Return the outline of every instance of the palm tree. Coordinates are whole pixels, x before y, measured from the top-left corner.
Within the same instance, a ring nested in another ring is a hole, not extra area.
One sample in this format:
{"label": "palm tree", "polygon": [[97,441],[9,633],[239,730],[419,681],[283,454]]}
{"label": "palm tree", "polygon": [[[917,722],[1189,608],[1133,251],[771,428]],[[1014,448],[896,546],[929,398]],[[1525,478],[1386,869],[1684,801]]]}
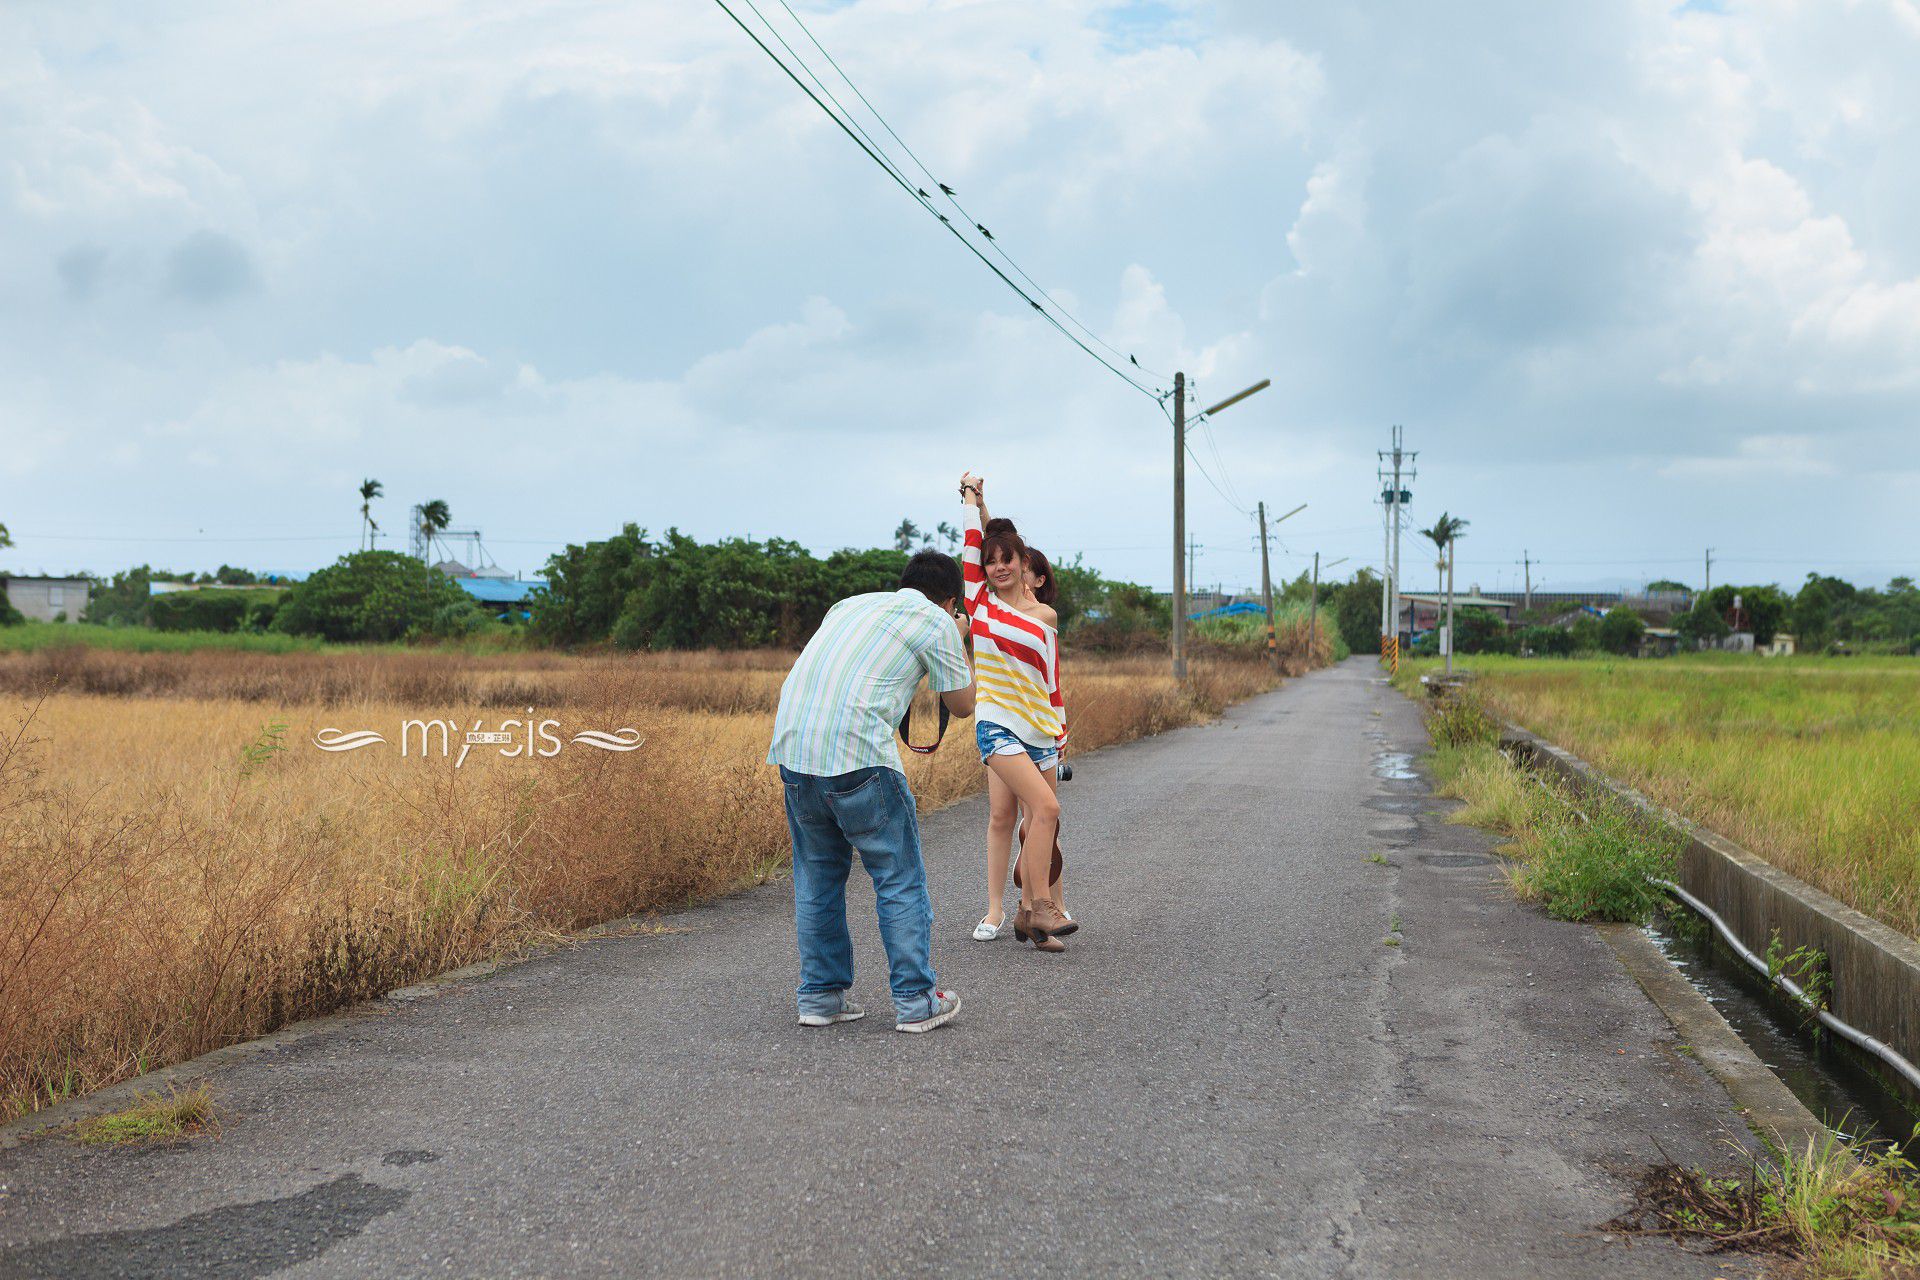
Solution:
{"label": "palm tree", "polygon": [[961,540],[961,535],[958,529],[943,520],[937,525],[936,532],[949,553],[951,553]]}
{"label": "palm tree", "polygon": [[420,509],[421,515],[421,531],[428,550],[427,558],[430,562],[435,537],[439,531],[446,529],[450,523],[450,509],[445,500],[435,499],[423,504]]}
{"label": "palm tree", "polygon": [[910,518],[905,518],[893,534],[897,550],[904,552],[911,550],[916,538],[920,537],[920,531],[918,527]]}
{"label": "palm tree", "polygon": [[1453,642],[1453,597],[1451,588],[1457,540],[1469,523],[1465,519],[1453,517],[1444,511],[1431,529],[1421,530],[1422,535],[1433,541],[1443,557],[1442,564],[1446,572],[1446,580],[1443,586],[1446,594],[1447,627],[1446,665],[1445,669],[1448,675],[1452,674]]}
{"label": "palm tree", "polygon": [[370,505],[372,500],[383,495],[383,486],[377,479],[364,479],[359,491],[362,501],[361,511],[363,519],[363,538],[366,549],[371,549],[378,526],[370,515]]}
{"label": "palm tree", "polygon": [[[1450,544],[1467,526],[1468,522],[1443,513],[1431,528],[1420,530],[1421,535],[1433,542],[1437,550],[1436,570],[1443,576],[1449,564],[1447,552]],[[1436,595],[1444,593],[1444,576],[1437,578]]]}
{"label": "palm tree", "polygon": [[0,522],[0,549],[9,548],[14,545],[9,532],[4,524]]}

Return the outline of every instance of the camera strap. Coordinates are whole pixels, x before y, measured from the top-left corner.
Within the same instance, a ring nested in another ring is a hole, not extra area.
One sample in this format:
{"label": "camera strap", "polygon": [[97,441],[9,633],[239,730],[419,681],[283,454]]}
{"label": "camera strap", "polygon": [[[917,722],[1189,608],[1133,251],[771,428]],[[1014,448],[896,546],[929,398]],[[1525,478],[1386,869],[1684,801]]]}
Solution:
{"label": "camera strap", "polygon": [[950,713],[944,702],[936,696],[938,711],[938,725],[934,742],[926,746],[915,745],[912,740],[910,729],[912,716],[912,709],[910,703],[899,725],[900,736],[909,750],[917,754],[928,755],[936,751],[944,737],[950,718]]}

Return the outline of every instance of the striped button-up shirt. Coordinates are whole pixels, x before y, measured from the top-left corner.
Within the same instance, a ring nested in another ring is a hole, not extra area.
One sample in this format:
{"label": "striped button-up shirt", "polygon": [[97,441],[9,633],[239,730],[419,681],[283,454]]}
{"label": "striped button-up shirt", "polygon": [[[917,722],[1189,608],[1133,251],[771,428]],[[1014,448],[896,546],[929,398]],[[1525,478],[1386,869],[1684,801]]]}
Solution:
{"label": "striped button-up shirt", "polygon": [[833,605],[782,686],[768,761],[805,775],[832,776],[875,765],[903,771],[894,735],[920,680],[926,676],[936,694],[966,688],[973,680],[954,619],[917,589],[855,595]]}

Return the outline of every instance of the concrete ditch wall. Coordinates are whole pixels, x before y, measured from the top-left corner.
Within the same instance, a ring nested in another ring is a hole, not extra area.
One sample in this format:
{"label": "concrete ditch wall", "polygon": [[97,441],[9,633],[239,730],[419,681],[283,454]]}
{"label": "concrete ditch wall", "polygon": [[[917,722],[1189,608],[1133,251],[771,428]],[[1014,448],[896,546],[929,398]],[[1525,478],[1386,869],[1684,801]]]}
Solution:
{"label": "concrete ditch wall", "polygon": [[[1828,958],[1832,979],[1831,1010],[1843,1021],[1884,1041],[1910,1061],[1920,1062],[1920,944],[1775,867],[1729,840],[1701,827],[1606,776],[1584,760],[1510,723],[1503,728],[1502,743],[1528,756],[1536,766],[1560,776],[1580,794],[1600,793],[1618,798],[1680,831],[1686,839],[1677,881],[1715,910],[1751,949],[1764,956],[1776,929],[1785,952],[1804,945],[1821,950]],[[1901,1089],[1910,1104],[1920,1105],[1920,1095],[1887,1070],[1881,1074]]]}

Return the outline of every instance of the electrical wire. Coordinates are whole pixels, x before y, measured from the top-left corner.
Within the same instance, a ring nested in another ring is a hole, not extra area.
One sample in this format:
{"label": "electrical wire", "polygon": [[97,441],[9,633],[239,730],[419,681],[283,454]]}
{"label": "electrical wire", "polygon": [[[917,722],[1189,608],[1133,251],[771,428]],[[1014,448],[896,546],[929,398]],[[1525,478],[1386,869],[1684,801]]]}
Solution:
{"label": "electrical wire", "polygon": [[[939,180],[851,79],[831,53],[824,47],[804,21],[785,0],[777,0],[783,9],[880,125],[904,151],[923,175],[940,190],[944,199],[969,223],[977,227],[982,226],[959,202],[955,193]],[[1051,305],[1096,343],[1118,357],[1123,357],[1152,377],[1170,381],[1171,375],[1141,364],[1132,353],[1122,351],[1106,341],[1064,307],[1012,258],[996,238],[989,236],[988,241],[998,256]]]}
{"label": "electrical wire", "polygon": [[1188,445],[1186,451],[1196,469],[1220,497],[1243,516],[1251,518],[1253,513],[1230,497],[1209,472],[1197,453]]}
{"label": "electrical wire", "polygon": [[[1091,348],[984,254],[949,220],[939,214],[910,182],[817,94],[748,26],[725,0],[714,0],[718,6],[839,128],[917,203],[935,217],[946,230],[1014,292],[1064,336],[1115,376],[1142,394],[1163,402],[1162,393],[1137,381]],[[765,24],[766,20],[750,0],[743,0]]]}

